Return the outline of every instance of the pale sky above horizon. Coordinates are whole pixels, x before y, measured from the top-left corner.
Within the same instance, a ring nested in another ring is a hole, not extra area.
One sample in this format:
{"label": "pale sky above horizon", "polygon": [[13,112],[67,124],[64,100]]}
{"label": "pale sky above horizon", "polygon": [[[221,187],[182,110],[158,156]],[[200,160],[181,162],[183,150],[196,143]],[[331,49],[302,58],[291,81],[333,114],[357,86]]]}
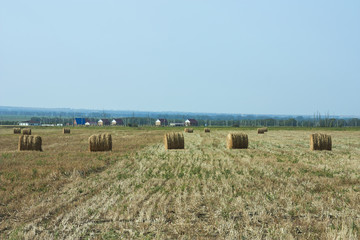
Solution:
{"label": "pale sky above horizon", "polygon": [[316,112],[338,115],[360,115],[360,19],[360,0],[340,1],[264,1],[202,1],[198,0],[186,1],[95,1],[91,0],[73,1],[0,1],[0,106],[12,106],[58,108],[77,108],[152,111],[170,111],[263,114],[312,114]]}

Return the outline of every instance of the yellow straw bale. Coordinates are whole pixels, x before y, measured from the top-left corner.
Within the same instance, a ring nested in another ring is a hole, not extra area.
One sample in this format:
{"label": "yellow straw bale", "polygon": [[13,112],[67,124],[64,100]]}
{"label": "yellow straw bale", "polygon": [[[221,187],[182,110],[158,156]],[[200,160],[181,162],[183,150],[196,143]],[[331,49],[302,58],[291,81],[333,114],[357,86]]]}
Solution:
{"label": "yellow straw bale", "polygon": [[327,150],[331,151],[332,149],[332,140],[330,135],[322,134],[320,133],[310,134],[310,150]]}
{"label": "yellow straw bale", "polygon": [[170,133],[166,133],[164,136],[164,141],[165,149],[184,149],[184,135],[181,133],[172,132]]}
{"label": "yellow straw bale", "polygon": [[191,128],[186,128],[185,127],[184,132],[190,133],[193,133],[193,129]]}
{"label": "yellow straw bale", "polygon": [[96,151],[111,151],[112,149],[112,139],[111,134],[106,133],[104,134],[96,134],[89,137],[89,150],[93,152]]}
{"label": "yellow straw bale", "polygon": [[21,134],[21,128],[13,128],[13,133],[16,134]]}
{"label": "yellow straw bale", "polygon": [[35,136],[27,135],[22,135],[19,137],[18,150],[21,151],[27,150],[38,151],[42,151],[42,140],[40,136],[33,135]]}
{"label": "yellow straw bale", "polygon": [[227,148],[230,149],[244,149],[248,148],[248,135],[243,133],[229,133],[227,136]]}
{"label": "yellow straw bale", "polygon": [[24,128],[22,132],[24,136],[25,135],[31,135],[31,129],[29,128]]}
{"label": "yellow straw bale", "polygon": [[70,134],[70,129],[68,128],[63,128],[63,134]]}

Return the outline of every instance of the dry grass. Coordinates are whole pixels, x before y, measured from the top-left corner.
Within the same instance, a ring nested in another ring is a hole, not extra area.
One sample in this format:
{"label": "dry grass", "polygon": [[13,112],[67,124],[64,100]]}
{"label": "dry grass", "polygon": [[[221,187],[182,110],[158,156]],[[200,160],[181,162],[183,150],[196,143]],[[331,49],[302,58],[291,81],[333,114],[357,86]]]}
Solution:
{"label": "dry grass", "polygon": [[0,128],[0,238],[1,239],[8,237],[2,237],[6,229],[12,229],[20,221],[17,219],[21,218],[21,224],[26,222],[30,219],[39,217],[47,213],[48,209],[45,207],[36,208],[38,199],[55,198],[61,193],[59,191],[80,178],[85,178],[92,175],[95,175],[105,170],[123,157],[148,145],[161,141],[163,133],[150,131],[112,130],[112,137],[115,142],[112,152],[106,152],[92,153],[88,152],[88,138],[91,134],[99,133],[99,129],[89,128],[78,128],[72,129],[72,135],[65,135],[59,134],[59,129],[37,128],[36,132],[42,136],[43,144],[42,143],[43,152],[33,151],[17,151],[19,136],[12,134],[11,129],[4,128]]}
{"label": "dry grass", "polygon": [[[272,131],[265,135],[258,135],[254,130],[244,131],[251,140],[247,149],[242,151],[230,151],[226,149],[227,130],[213,130],[211,135],[201,132],[185,135],[185,151],[165,151],[161,139],[165,131],[112,131],[114,146],[113,152],[87,153],[87,136],[96,129],[74,129],[71,137],[57,134],[58,130],[37,130],[44,138],[44,152],[16,152],[16,135],[6,134],[0,128],[0,145],[4,146],[1,150],[0,238],[75,239],[117,239],[121,238],[160,239],[198,239],[359,239],[360,232],[360,132],[340,131],[325,132],[333,137],[333,151],[312,151],[308,148],[310,131]],[[103,166],[102,171],[84,175],[76,173],[70,169],[86,169],[86,165]],[[69,175],[57,171],[56,165],[66,167]],[[110,165],[102,164],[105,160],[114,162]],[[132,148],[123,155],[123,149]],[[26,185],[20,191],[19,183]],[[149,143],[141,149],[137,146]],[[31,168],[36,168],[38,172],[31,172]],[[29,169],[31,174],[22,171]]]}

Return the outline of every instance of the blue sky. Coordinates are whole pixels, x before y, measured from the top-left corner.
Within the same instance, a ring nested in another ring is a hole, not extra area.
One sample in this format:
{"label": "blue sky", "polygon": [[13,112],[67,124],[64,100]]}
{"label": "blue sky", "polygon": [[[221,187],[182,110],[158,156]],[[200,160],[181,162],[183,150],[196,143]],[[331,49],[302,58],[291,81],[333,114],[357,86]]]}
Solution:
{"label": "blue sky", "polygon": [[59,107],[124,110],[273,114],[312,114],[316,112],[344,115],[360,115],[360,1],[204,1],[169,1],[33,1],[0,1],[0,106]]}

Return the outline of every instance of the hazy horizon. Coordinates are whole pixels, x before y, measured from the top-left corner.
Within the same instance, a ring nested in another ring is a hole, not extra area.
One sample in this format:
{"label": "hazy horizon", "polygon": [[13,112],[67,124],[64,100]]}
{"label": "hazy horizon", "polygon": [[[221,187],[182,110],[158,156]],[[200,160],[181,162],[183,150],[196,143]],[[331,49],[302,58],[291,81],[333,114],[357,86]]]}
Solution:
{"label": "hazy horizon", "polygon": [[72,108],[66,107],[52,108],[34,107],[12,106],[0,106],[0,108],[26,108],[33,109],[52,110],[59,109],[70,110],[75,111],[73,110],[79,111],[83,110],[91,112],[93,111],[95,112],[99,112],[104,111],[105,113],[108,112],[119,112],[152,113],[163,113],[172,114],[185,113],[189,115],[197,115],[195,114],[204,115],[209,114],[214,115],[212,114],[221,115],[252,115],[257,116],[255,115],[262,116],[278,116],[278,117],[282,116],[307,117],[320,114],[321,116],[325,116],[328,115],[331,117],[355,117],[359,119],[360,115],[347,115],[335,114],[331,114],[327,112],[318,112],[318,111],[311,114],[275,114],[271,113],[267,114],[259,113],[242,113],[232,112],[228,113],[222,112],[200,112],[178,111],[154,111],[150,110],[148,111],[129,109],[100,109],[78,108]]}
{"label": "hazy horizon", "polygon": [[55,108],[132,111],[215,113],[234,114],[311,115],[315,113],[348,116],[359,116],[360,62],[360,2],[353,0],[344,2],[332,1],[303,1],[299,2],[279,1],[205,1],[137,1],[131,2],[82,0],[57,2],[39,1],[4,1],[0,3],[0,106]]}

